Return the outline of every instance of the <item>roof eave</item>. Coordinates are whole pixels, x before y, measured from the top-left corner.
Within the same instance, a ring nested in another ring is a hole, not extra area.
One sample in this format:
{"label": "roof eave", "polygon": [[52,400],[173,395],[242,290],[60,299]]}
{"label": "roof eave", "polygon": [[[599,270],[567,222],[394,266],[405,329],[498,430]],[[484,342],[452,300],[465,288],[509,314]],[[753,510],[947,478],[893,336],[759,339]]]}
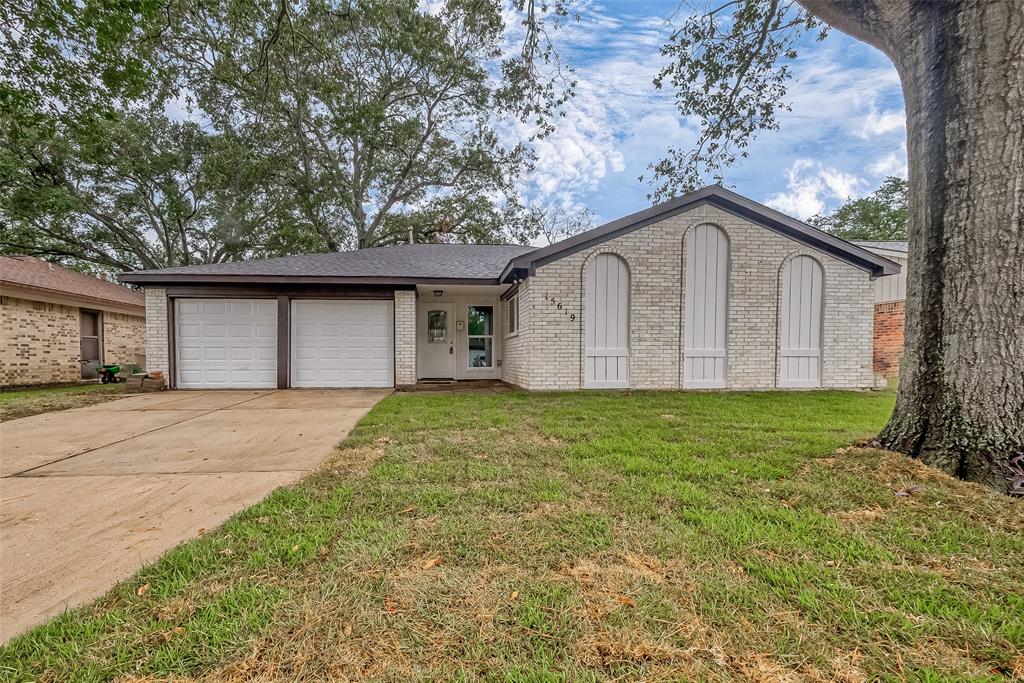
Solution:
{"label": "roof eave", "polygon": [[179,285],[186,284],[236,284],[240,285],[263,284],[356,284],[383,285],[450,284],[497,285],[501,282],[494,278],[460,278],[414,277],[360,276],[303,276],[281,275],[241,275],[237,274],[225,275],[184,273],[168,274],[140,272],[121,274],[120,281],[146,286],[169,284]]}
{"label": "roof eave", "polygon": [[19,289],[72,299],[84,301],[88,303],[116,306],[126,308],[145,310],[145,302],[128,302],[114,299],[83,294],[60,289],[27,284],[19,282],[4,280],[0,280],[0,285],[13,289]]}

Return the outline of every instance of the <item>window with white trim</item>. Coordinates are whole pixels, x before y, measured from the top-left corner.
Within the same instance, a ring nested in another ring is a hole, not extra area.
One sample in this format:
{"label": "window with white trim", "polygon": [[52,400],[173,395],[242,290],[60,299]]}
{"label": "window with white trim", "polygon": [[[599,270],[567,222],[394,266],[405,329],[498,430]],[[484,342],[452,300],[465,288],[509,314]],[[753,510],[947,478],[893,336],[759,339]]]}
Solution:
{"label": "window with white trim", "polygon": [[493,306],[469,306],[467,320],[468,344],[468,368],[488,368],[493,367]]}
{"label": "window with white trim", "polygon": [[513,335],[517,333],[520,326],[519,303],[518,294],[506,300],[506,335]]}

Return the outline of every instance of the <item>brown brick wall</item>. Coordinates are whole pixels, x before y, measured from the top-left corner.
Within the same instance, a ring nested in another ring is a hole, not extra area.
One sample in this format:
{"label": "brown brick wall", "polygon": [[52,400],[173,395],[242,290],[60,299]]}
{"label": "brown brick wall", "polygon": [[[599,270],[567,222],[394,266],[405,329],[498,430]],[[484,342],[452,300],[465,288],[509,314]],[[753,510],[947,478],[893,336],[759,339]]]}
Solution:
{"label": "brown brick wall", "polygon": [[[3,296],[0,299],[0,386],[40,385],[77,382],[81,379],[79,307]],[[145,346],[145,321],[143,317],[107,311],[102,311],[103,329],[104,363],[134,363],[137,355],[143,354]]]}
{"label": "brown brick wall", "polygon": [[102,315],[103,319],[103,330],[104,362],[125,365],[137,364],[144,369],[145,363],[145,317],[104,311]]}
{"label": "brown brick wall", "polygon": [[77,360],[79,353],[79,313],[76,307],[3,296],[0,300],[0,385],[4,386],[74,382],[80,380],[81,370]]}
{"label": "brown brick wall", "polygon": [[888,378],[899,376],[899,365],[903,355],[904,339],[905,301],[895,301],[877,304],[874,308],[874,325],[873,366],[875,372]]}

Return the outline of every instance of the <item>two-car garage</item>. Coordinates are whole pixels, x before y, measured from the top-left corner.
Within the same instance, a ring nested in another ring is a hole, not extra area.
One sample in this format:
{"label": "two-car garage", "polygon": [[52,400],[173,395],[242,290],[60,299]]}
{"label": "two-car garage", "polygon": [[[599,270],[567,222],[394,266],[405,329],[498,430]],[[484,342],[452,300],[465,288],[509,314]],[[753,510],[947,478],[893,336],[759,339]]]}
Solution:
{"label": "two-car garage", "polygon": [[389,387],[394,385],[393,301],[377,299],[315,299],[293,298],[283,310],[289,318],[286,325],[279,325],[280,302],[277,298],[179,298],[174,300],[174,337],[176,386],[183,389],[238,388],[274,388],[279,386],[279,365],[287,364],[288,387]]}

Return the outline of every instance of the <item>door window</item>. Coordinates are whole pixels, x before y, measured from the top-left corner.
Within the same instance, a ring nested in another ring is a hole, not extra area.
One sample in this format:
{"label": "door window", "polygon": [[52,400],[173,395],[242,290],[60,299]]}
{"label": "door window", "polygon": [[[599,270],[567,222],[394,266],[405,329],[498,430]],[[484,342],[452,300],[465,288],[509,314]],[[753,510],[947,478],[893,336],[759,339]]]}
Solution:
{"label": "door window", "polygon": [[492,368],[493,338],[493,306],[469,306],[467,320],[468,342],[468,364],[470,368]]}
{"label": "door window", "polygon": [[427,312],[427,339],[428,343],[445,343],[448,337],[447,328],[447,311],[443,310],[432,310]]}

